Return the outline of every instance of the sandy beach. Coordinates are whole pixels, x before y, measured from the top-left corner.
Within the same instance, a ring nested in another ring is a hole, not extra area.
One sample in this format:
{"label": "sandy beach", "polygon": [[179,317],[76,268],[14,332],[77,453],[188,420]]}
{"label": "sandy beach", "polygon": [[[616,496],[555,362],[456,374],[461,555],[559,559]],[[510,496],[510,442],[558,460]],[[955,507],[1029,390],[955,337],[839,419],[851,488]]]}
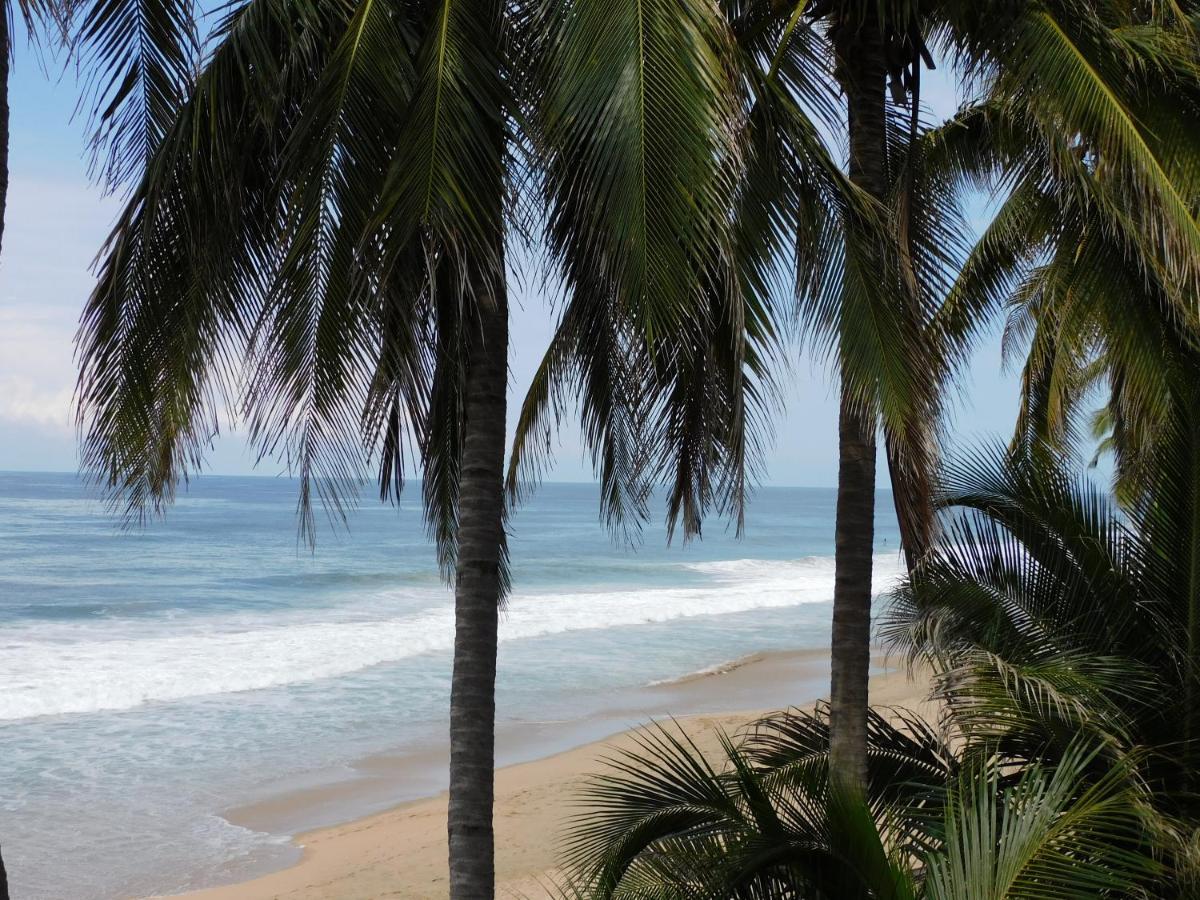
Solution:
{"label": "sandy beach", "polygon": [[[298,864],[250,881],[187,894],[189,900],[318,900],[363,900],[388,897],[435,898],[446,897],[446,796],[442,793],[343,824],[306,832],[294,838],[303,851]],[[630,745],[632,731],[627,730],[548,756],[498,769],[495,804],[497,893],[501,897],[545,897],[540,885],[556,864],[556,840],[581,780],[598,769],[599,759],[614,748]],[[794,705],[805,706],[816,700],[813,676],[829,666],[825,653],[761,654],[742,662],[662,686],[680,711],[705,705],[720,709],[723,701],[754,696],[757,688],[766,699],[778,695],[782,682],[807,685],[808,696],[797,696]],[[871,687],[873,704],[903,706],[933,715],[933,706],[926,701],[927,681],[912,677],[894,661],[877,660]],[[776,706],[741,707],[725,706],[736,711],[679,716],[676,720],[704,752],[716,752],[718,731],[734,732]],[[288,805],[336,802],[336,788],[314,795],[299,794],[231,813],[232,822],[259,822],[288,812]]]}

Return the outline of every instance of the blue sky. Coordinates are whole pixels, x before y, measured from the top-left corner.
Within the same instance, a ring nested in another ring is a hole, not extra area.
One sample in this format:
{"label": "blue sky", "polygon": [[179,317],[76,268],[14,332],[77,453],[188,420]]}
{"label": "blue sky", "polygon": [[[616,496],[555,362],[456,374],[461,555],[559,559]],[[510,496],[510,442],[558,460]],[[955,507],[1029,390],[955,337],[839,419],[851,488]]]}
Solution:
{"label": "blue sky", "polygon": [[[89,266],[119,209],[119,199],[106,196],[89,180],[83,117],[75,115],[78,93],[73,77],[51,63],[45,72],[31,50],[18,48],[11,85],[11,182],[0,268],[0,469],[70,471],[77,468],[77,445],[71,417],[71,396],[74,379],[73,338],[80,310],[93,282]],[[765,484],[832,486],[836,477],[836,386],[822,360],[798,359],[788,385],[784,411],[777,417],[775,440],[764,467]],[[955,443],[966,444],[1010,433],[1016,409],[1016,380],[1001,375],[999,341],[994,337],[981,346],[960,385],[953,413]],[[533,287],[516,285],[514,290],[510,387],[510,420],[553,329],[553,312]],[[223,435],[209,458],[209,471],[225,474],[277,474],[282,468],[270,460],[254,468],[254,458],[236,429]],[[593,473],[573,427],[566,428],[550,480],[590,481]],[[953,90],[943,78],[927,78],[926,100],[936,114],[946,114],[954,108]]]}

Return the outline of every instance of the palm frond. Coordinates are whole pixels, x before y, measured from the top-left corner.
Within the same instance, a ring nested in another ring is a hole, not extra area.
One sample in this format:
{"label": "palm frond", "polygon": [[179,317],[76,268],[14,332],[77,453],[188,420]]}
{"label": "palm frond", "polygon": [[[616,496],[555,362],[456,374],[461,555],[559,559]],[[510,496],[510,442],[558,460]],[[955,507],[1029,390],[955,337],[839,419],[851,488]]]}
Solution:
{"label": "palm frond", "polygon": [[1072,745],[1052,769],[1035,765],[1026,769],[1013,787],[1000,791],[1000,774],[996,769],[964,772],[949,790],[943,851],[925,860],[925,895],[933,900],[964,900],[968,898],[1035,897],[1091,898],[1132,893],[1150,882],[1160,871],[1145,843],[1139,792],[1128,765],[1117,765],[1096,781],[1091,779],[1090,764],[1095,752],[1081,743]]}
{"label": "palm frond", "polygon": [[535,144],[543,151],[548,243],[567,289],[557,335],[522,412],[510,473],[510,491],[517,494],[522,478],[536,477],[567,395],[575,394],[602,485],[603,514],[612,525],[636,525],[645,514],[650,469],[668,476],[668,523],[681,522],[686,535],[697,533],[708,506],[721,503],[740,516],[763,408],[771,402],[768,359],[777,340],[771,314],[760,293],[778,275],[771,251],[775,223],[769,213],[751,225],[734,211],[750,201],[744,185],[764,185],[776,163],[765,154],[754,156],[755,181],[742,178],[751,167],[739,120],[741,103],[734,37],[716,4],[703,0],[683,4],[605,3],[546,4],[537,19],[541,32]]}
{"label": "palm frond", "polygon": [[111,190],[132,185],[150,161],[157,146],[168,134],[195,75],[201,57],[195,6],[190,0],[101,0],[92,4],[76,4],[79,20],[71,39],[81,69],[87,74],[84,104],[89,107],[94,133],[91,141],[93,169]]}
{"label": "palm frond", "polygon": [[423,460],[425,513],[445,573],[453,570],[463,447],[462,415],[470,345],[481,328],[478,311],[498,304],[497,287],[507,276],[505,228],[509,190],[511,119],[517,106],[505,76],[509,35],[508,8],[499,3],[478,7],[447,0],[424,8],[402,36],[411,56],[411,85],[389,141],[377,148],[386,154],[385,177],[361,239],[370,247],[371,266],[383,285],[394,284],[411,296],[427,296],[427,305],[413,308],[415,317],[432,312],[437,326],[429,379],[430,399],[419,439]]}
{"label": "palm frond", "polygon": [[[239,230],[237,222],[272,222],[276,160],[286,113],[264,100],[262,81],[276,69],[291,77],[306,77],[310,49],[294,40],[305,24],[295,11],[274,0],[257,0],[232,14],[223,27],[227,35],[156,148],[102,252],[98,283],[83,313],[77,343],[80,372],[77,396],[79,423],[84,434],[82,462],[134,516],[161,510],[178,484],[199,468],[205,450],[216,433],[222,406],[237,408],[237,359],[251,331],[252,311],[276,256],[268,228]],[[246,68],[249,60],[264,62],[264,67]]]}

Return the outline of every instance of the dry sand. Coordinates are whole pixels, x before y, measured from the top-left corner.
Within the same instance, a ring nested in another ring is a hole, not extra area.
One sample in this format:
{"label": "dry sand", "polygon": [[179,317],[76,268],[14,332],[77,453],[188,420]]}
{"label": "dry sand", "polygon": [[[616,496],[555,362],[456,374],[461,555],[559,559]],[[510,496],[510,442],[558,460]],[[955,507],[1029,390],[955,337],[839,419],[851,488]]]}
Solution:
{"label": "dry sand", "polygon": [[[304,851],[297,865],[250,881],[188,894],[189,900],[334,900],[366,900],[370,898],[438,898],[447,897],[446,798],[444,793],[344,824],[305,833],[295,839]],[[538,885],[555,868],[556,841],[580,780],[598,769],[598,759],[613,749],[630,745],[631,731],[534,761],[508,766],[497,771],[495,806],[497,891],[498,897],[546,897]],[[740,694],[757,684],[768,695],[778,689],[780,675],[798,665],[813,667],[814,654],[767,654],[750,659],[743,665],[673,684],[670,688],[712,698]],[[934,710],[925,699],[929,684],[893,667],[872,678],[871,703],[907,707],[931,716]],[[676,720],[704,752],[717,754],[717,731],[733,732],[762,715],[761,709],[734,713],[689,715]]]}

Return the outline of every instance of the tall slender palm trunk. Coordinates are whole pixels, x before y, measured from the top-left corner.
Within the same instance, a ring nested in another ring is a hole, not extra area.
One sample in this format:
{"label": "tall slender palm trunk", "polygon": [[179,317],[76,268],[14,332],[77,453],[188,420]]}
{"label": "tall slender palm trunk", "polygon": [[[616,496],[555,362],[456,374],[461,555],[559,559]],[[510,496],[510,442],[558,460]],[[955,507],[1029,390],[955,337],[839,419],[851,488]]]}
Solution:
{"label": "tall slender palm trunk", "polygon": [[[10,38],[8,16],[0,13],[0,250],[2,247],[9,178],[10,109],[9,102]],[[0,878],[0,888],[4,883]]]}
{"label": "tall slender palm trunk", "polygon": [[[10,51],[10,39],[7,14],[4,10],[0,10],[0,250],[2,246],[9,179],[9,127],[10,113],[8,93],[9,85]],[[1,857],[0,860],[0,900],[9,900],[7,874]]]}
{"label": "tall slender palm trunk", "polygon": [[1185,740],[1184,757],[1188,764],[1189,779],[1194,786],[1197,779],[1196,762],[1200,754],[1200,699],[1197,689],[1200,684],[1200,418],[1196,413],[1200,406],[1196,401],[1200,393],[1194,393],[1181,404],[1186,457],[1190,465],[1187,482],[1186,501],[1190,507],[1190,527],[1183,543],[1187,559],[1187,665],[1183,714]]}
{"label": "tall slender palm trunk", "polygon": [[[835,583],[831,647],[830,764],[834,777],[849,786],[865,785],[867,766],[867,722],[876,454],[876,417],[873,407],[864,408],[847,388],[843,378],[839,416],[839,465],[835,533]],[[854,183],[879,199],[886,194],[885,64],[880,27],[873,13],[861,22],[842,22],[838,39],[839,75],[847,99],[849,143],[849,176]]]}
{"label": "tall slender palm trunk", "polygon": [[450,893],[452,900],[494,900],[494,853],[493,822],[495,685],[499,609],[503,595],[503,556],[505,552],[503,474],[506,433],[508,318],[506,289],[502,277],[492,277],[488,296],[478,297],[479,317],[470,337],[459,508],[458,552],[455,585],[455,636],[450,715],[450,772],[448,822]]}

